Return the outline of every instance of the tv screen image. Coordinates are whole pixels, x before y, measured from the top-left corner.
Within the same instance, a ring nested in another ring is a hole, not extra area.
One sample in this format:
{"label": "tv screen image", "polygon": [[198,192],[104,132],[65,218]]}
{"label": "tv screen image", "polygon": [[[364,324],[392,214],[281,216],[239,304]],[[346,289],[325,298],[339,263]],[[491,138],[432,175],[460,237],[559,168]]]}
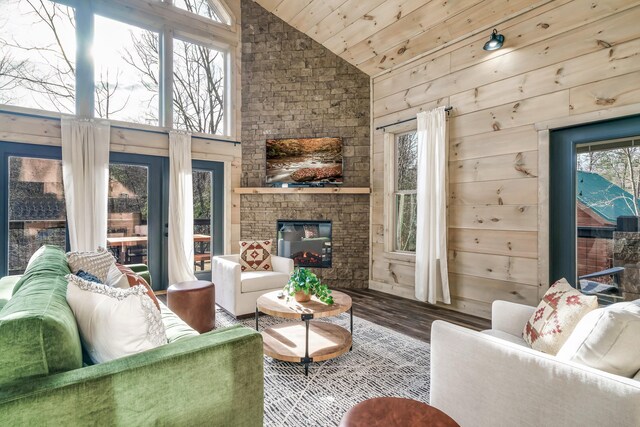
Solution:
{"label": "tv screen image", "polygon": [[267,161],[266,178],[267,183],[342,183],[343,179],[342,172],[342,149],[343,143],[342,138],[332,138],[327,137],[321,138],[271,139],[266,141],[266,157]]}

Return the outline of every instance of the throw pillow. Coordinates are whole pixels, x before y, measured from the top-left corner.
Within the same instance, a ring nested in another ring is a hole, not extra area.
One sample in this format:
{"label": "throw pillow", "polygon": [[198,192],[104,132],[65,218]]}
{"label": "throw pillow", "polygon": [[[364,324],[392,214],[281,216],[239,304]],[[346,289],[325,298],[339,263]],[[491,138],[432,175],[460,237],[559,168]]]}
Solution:
{"label": "throw pillow", "polygon": [[265,240],[263,241],[240,241],[240,263],[242,271],[272,271],[271,260],[272,240]]}
{"label": "throw pillow", "polygon": [[115,259],[110,252],[103,248],[98,248],[98,250],[94,252],[67,252],[67,262],[72,273],[77,274],[78,271],[83,270],[96,276],[100,282],[105,283],[110,267],[115,264]]}
{"label": "throw pillow", "polygon": [[80,270],[75,274],[79,277],[85,280],[97,283],[102,283],[98,278],[91,274],[82,270]]}
{"label": "throw pillow", "polygon": [[149,284],[142,277],[137,274],[132,270],[126,266],[120,264],[116,264],[117,269],[119,270],[126,279],[128,284],[127,287],[142,286],[146,288],[148,296],[150,297],[158,309],[160,310],[160,306],[157,298],[154,292]]}
{"label": "throw pillow", "polygon": [[167,343],[167,339],[160,312],[148,296],[146,288],[138,285],[128,289],[111,288],[105,285],[89,282],[71,274],[66,276],[68,281],[67,292],[67,302],[74,313],[85,349],[94,363],[102,363],[151,349]]}
{"label": "throw pillow", "polygon": [[105,284],[108,286],[122,289],[126,289],[131,287],[127,278],[119,269],[116,263],[110,267]]}
{"label": "throw pillow", "polygon": [[582,317],[598,307],[597,297],[584,295],[575,289],[563,278],[554,283],[545,294],[534,313],[523,329],[523,338],[533,349],[554,355],[558,352]]}
{"label": "throw pillow", "polygon": [[574,361],[613,374],[631,378],[640,370],[640,299],[633,302],[622,302],[592,311],[582,318],[569,338],[557,354],[558,359]]}

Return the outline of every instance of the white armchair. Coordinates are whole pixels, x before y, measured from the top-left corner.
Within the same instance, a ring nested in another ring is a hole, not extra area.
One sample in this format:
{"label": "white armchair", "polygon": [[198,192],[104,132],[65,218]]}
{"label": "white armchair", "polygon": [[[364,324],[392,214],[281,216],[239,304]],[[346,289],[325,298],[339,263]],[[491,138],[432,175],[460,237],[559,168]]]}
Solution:
{"label": "white armchair", "polygon": [[431,337],[431,404],[449,415],[462,426],[640,426],[640,381],[611,374],[579,364],[560,360],[555,357],[529,348],[521,337],[522,329],[536,308],[497,300],[492,307],[492,330],[477,332],[442,321],[433,322]]}
{"label": "white armchair", "polygon": [[265,293],[283,288],[288,281],[294,269],[294,264],[292,259],[271,255],[271,262],[273,271],[248,271],[242,272],[239,262],[239,255],[229,255],[225,256],[216,256],[212,258],[212,280],[216,289],[216,303],[225,310],[236,317],[255,313],[256,302],[259,296]]}

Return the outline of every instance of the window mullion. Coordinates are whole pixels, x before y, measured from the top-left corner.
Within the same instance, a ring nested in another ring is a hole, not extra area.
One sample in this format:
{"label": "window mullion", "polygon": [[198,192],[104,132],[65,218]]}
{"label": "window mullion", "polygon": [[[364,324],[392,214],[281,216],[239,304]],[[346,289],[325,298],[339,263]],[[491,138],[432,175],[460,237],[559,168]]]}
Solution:
{"label": "window mullion", "polygon": [[160,56],[159,60],[160,74],[159,95],[160,126],[169,128],[173,127],[173,54],[174,56],[173,47],[174,45],[173,40],[174,30],[165,27],[160,36]]}
{"label": "window mullion", "polygon": [[89,2],[79,2],[76,7],[75,11],[76,17],[76,38],[77,42],[76,55],[76,89],[75,93],[76,99],[76,115],[80,117],[90,118],[94,116],[95,102],[94,63],[91,54],[91,48],[93,44],[94,30],[94,20],[92,8]]}

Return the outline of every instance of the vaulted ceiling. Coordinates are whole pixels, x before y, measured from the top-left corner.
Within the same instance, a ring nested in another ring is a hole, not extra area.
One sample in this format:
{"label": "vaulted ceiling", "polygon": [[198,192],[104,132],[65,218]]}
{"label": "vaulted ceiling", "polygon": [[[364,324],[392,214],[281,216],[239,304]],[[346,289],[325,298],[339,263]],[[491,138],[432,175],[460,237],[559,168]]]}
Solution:
{"label": "vaulted ceiling", "polygon": [[510,16],[549,1],[530,0],[254,0],[259,4],[292,26],[306,34],[369,75],[375,75],[398,64],[450,42],[460,39],[479,30],[488,29],[487,36],[490,32],[490,28]]}

